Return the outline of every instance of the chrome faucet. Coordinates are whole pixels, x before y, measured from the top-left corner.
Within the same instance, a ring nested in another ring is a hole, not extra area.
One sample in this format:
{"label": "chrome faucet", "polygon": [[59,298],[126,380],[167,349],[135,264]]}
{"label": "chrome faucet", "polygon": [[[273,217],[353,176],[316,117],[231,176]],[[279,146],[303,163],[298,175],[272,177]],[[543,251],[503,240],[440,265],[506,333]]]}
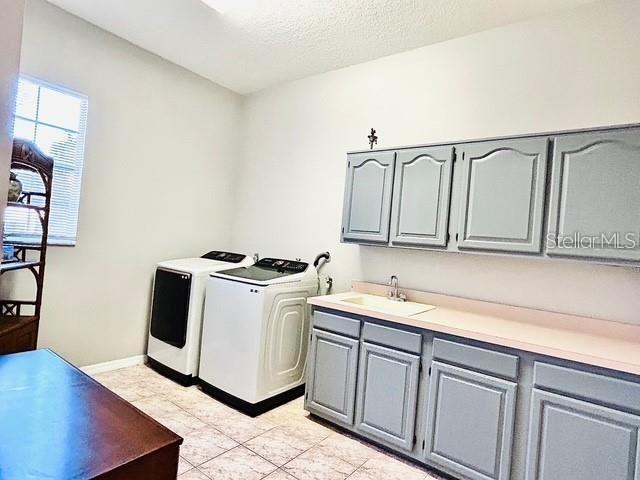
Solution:
{"label": "chrome faucet", "polygon": [[392,288],[388,292],[387,296],[389,300],[402,302],[406,301],[406,295],[399,293],[398,284],[398,279],[396,275],[392,275],[389,282],[389,286]]}

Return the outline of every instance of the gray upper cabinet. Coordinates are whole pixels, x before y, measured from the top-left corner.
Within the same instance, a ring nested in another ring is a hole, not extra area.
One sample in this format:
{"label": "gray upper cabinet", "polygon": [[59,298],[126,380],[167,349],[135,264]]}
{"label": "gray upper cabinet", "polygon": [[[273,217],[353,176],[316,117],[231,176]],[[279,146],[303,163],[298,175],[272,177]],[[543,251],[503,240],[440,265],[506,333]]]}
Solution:
{"label": "gray upper cabinet", "polygon": [[363,243],[387,243],[389,239],[389,228],[395,159],[395,152],[373,152],[371,153],[349,154],[343,214],[342,237],[343,241],[355,241]]}
{"label": "gray upper cabinet", "polygon": [[547,241],[548,254],[603,259],[640,261],[640,244],[638,236],[640,229],[640,128],[607,132],[569,135],[555,138],[549,217],[549,233]]}
{"label": "gray upper cabinet", "polygon": [[462,156],[462,189],[458,235],[458,248],[463,249],[473,249],[528,253],[539,253],[541,248],[548,148],[548,138],[534,138],[473,143],[459,146]]}
{"label": "gray upper cabinet", "polygon": [[[394,151],[373,151],[348,154],[341,238],[344,242],[397,247],[437,249],[447,251],[486,252],[571,258],[619,264],[640,262],[640,125],[572,132],[405,148]],[[455,234],[456,243],[448,241]]]}
{"label": "gray upper cabinet", "polygon": [[324,417],[346,425],[353,425],[354,419],[355,396],[359,341],[313,328],[312,341],[309,356],[309,371],[307,375],[307,387],[306,404],[308,409]]}
{"label": "gray upper cabinet", "polygon": [[515,418],[516,390],[516,383],[434,361],[432,367],[427,413],[427,421],[425,455],[428,460],[449,470],[460,474],[465,478],[476,480],[506,480],[510,478],[510,468]]}
{"label": "gray upper cabinet", "polygon": [[391,244],[442,247],[447,245],[447,236],[454,150],[451,146],[408,149],[399,151],[396,160],[390,240]]}
{"label": "gray upper cabinet", "polygon": [[420,358],[415,355],[363,342],[361,349],[357,399],[356,428],[359,432],[402,450],[411,451],[413,447],[416,407],[417,402]]}
{"label": "gray upper cabinet", "polygon": [[533,393],[529,433],[526,480],[640,480],[640,450],[639,441],[640,417],[575,399],[535,389]]}

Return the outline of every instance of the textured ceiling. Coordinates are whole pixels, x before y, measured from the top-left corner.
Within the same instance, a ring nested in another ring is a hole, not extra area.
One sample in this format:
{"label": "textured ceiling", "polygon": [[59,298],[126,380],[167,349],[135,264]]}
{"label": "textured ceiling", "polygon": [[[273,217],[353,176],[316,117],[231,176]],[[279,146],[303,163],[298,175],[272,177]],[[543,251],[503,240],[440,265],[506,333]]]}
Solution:
{"label": "textured ceiling", "polygon": [[250,93],[281,82],[354,64],[437,42],[587,3],[593,0],[219,0],[226,8],[222,15],[199,0],[47,0],[52,3],[90,22],[158,55],[239,93]]}

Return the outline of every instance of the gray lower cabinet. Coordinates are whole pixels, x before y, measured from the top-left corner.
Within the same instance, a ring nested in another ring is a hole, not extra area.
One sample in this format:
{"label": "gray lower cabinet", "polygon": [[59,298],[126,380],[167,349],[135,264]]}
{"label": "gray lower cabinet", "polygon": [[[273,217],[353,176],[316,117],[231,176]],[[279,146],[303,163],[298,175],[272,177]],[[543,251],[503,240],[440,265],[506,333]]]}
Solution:
{"label": "gray lower cabinet", "polygon": [[[388,448],[463,480],[640,480],[640,382],[637,378],[604,371],[593,371],[580,364],[550,362],[526,352],[513,352],[452,338],[426,334],[414,328],[398,328],[366,318],[361,319],[332,312],[315,311],[308,363],[305,406],[310,412]],[[423,356],[432,363],[428,373],[419,368]]]}
{"label": "gray lower cabinet", "polygon": [[466,478],[477,480],[506,480],[510,478],[510,471],[514,424],[515,425],[516,383],[497,378],[465,369],[434,361],[432,365],[429,392],[425,449],[425,456],[428,461],[441,466]]}
{"label": "gray lower cabinet", "polygon": [[550,255],[636,261],[640,259],[640,128],[623,131],[569,135],[556,138],[554,149],[549,216],[549,233],[547,241],[547,251]]}
{"label": "gray lower cabinet", "polygon": [[364,243],[387,243],[389,239],[389,227],[395,160],[395,152],[371,152],[373,153],[355,154],[349,155],[343,214],[342,237],[343,241],[356,241]]}
{"label": "gray lower cabinet", "polygon": [[402,450],[409,451],[413,448],[418,389],[420,357],[415,355],[384,347],[363,342],[361,346],[358,385],[356,419],[356,428],[359,432]]}
{"label": "gray lower cabinet", "polygon": [[529,441],[526,480],[640,480],[640,446],[639,441],[640,417],[627,413],[580,400],[535,389],[533,393],[529,432]]}
{"label": "gray lower cabinet", "polygon": [[308,408],[324,417],[345,425],[353,425],[354,415],[356,383],[358,359],[359,341],[354,339],[316,329],[313,329],[311,346],[309,356],[309,371],[307,375],[307,386],[306,403]]}
{"label": "gray lower cabinet", "polygon": [[406,245],[443,247],[447,245],[449,210],[454,152],[453,146],[444,146],[402,150],[397,153],[392,208],[390,242],[395,245]]}
{"label": "gray lower cabinet", "polygon": [[458,234],[458,248],[463,249],[489,250],[528,253],[541,253],[547,160],[548,138],[515,139],[517,140],[472,143],[459,147],[462,155],[462,188]]}

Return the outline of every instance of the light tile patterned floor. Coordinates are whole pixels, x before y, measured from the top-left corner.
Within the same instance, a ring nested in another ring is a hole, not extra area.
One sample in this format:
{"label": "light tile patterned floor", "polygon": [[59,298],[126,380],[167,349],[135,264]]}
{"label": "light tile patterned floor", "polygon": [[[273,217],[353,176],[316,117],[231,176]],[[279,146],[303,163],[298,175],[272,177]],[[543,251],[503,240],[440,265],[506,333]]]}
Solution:
{"label": "light tile patterned floor", "polygon": [[315,421],[302,407],[302,397],[256,418],[250,418],[220,403],[199,391],[196,387],[185,388],[161,376],[146,366],[137,366],[96,375],[97,380],[184,438],[180,453],[179,480],[345,480],[440,480],[438,476]]}

